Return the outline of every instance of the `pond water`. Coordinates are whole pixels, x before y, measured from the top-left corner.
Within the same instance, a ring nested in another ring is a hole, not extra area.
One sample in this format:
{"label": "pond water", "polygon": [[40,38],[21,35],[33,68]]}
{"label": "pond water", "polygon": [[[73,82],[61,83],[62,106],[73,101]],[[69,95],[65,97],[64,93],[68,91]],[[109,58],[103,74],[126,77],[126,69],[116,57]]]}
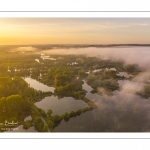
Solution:
{"label": "pond water", "polygon": [[43,56],[41,53],[41,57],[44,61],[45,59],[50,60],[56,60],[56,59],[49,56],[47,56],[43,54]]}
{"label": "pond water", "polygon": [[97,69],[93,70],[94,73],[97,72],[101,71],[103,69]]}
{"label": "pond water", "polygon": [[[101,71],[103,69],[95,69],[91,72],[95,73]],[[85,73],[89,74],[90,73],[90,69],[88,72]]]}
{"label": "pond water", "polygon": [[116,68],[111,68],[108,70],[116,71]]}
{"label": "pond water", "polygon": [[[150,103],[150,99],[146,99],[146,100],[143,99],[139,96],[134,93],[131,93],[117,90],[113,92],[113,96],[103,95],[94,94],[90,93],[92,89],[86,82],[83,84],[83,88],[88,91],[86,95],[86,97],[95,102],[95,104],[99,107],[95,109],[94,110],[83,113],[75,118],[70,118],[69,122],[62,121],[59,126],[58,126],[54,129],[58,132],[149,132],[150,130],[150,109],[149,111]],[[140,85],[137,84],[139,83],[134,82],[131,84],[135,84],[135,88]],[[124,84],[119,85],[124,87]],[[122,83],[129,82],[127,81],[126,81]]]}
{"label": "pond water", "polygon": [[39,60],[40,59],[35,59],[36,62],[40,63]]}
{"label": "pond water", "polygon": [[87,105],[84,101],[80,100],[75,100],[75,99],[71,97],[67,97],[59,99],[58,98],[57,96],[49,96],[51,97],[46,97],[42,100],[38,102],[35,103],[35,104],[37,107],[42,109],[46,111],[49,109],[51,109],[53,111],[53,115],[61,115],[65,113],[65,112],[69,112],[84,108],[85,107],[87,107]]}
{"label": "pond water", "polygon": [[33,89],[40,90],[46,92],[50,91],[53,92],[54,92],[55,88],[54,87],[50,87],[41,83],[36,80],[29,77],[24,78],[25,81],[29,84],[30,84],[30,87],[35,88]]}
{"label": "pond water", "polygon": [[23,120],[25,121],[32,120],[32,119],[31,115],[27,117]]}

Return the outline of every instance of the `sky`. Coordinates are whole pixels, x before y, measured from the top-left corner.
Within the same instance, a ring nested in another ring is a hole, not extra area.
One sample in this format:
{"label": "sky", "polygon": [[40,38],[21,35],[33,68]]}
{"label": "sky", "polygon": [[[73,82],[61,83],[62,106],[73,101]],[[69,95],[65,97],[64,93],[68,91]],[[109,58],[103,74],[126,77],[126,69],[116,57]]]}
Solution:
{"label": "sky", "polygon": [[37,44],[150,44],[150,18],[0,18],[0,45],[16,45]]}

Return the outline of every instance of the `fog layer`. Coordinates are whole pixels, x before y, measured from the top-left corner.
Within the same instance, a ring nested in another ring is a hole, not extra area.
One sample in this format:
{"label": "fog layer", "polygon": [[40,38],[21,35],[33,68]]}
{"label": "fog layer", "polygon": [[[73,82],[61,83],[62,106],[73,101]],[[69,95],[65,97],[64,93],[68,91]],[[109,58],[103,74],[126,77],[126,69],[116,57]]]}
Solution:
{"label": "fog layer", "polygon": [[126,63],[128,64],[132,64],[136,63],[137,64],[141,67],[148,68],[146,69],[150,68],[150,47],[114,47],[100,48],[91,47],[87,48],[79,48],[61,49],[57,49],[57,48],[49,50],[45,50],[43,51],[44,53],[55,54],[62,54],[60,55],[69,54],[84,54],[90,56],[96,56],[104,59],[111,58],[117,60],[122,60]]}

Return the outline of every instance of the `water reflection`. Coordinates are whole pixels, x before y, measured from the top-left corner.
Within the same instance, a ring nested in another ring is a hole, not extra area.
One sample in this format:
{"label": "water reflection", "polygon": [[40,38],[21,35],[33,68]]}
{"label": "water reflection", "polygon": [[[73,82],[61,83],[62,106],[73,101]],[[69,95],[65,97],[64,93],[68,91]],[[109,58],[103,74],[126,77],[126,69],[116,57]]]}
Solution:
{"label": "water reflection", "polygon": [[149,132],[150,130],[150,99],[144,100],[139,96],[133,93],[127,93],[123,91],[117,91],[117,90],[112,93],[115,95],[111,96],[105,95],[105,94],[101,96],[97,94],[93,94],[89,92],[93,89],[89,86],[85,82],[82,87],[88,91],[88,92],[86,96],[90,99],[95,102],[98,107],[98,108],[95,109],[91,111],[85,113],[75,118],[71,118],[68,122],[62,121],[60,125],[54,129],[58,132]]}
{"label": "water reflection", "polygon": [[35,59],[36,62],[40,63],[39,60],[40,59]]}
{"label": "water reflection", "polygon": [[41,54],[41,58],[44,60],[57,60],[54,58],[49,57],[51,56],[47,56],[43,54]]}
{"label": "water reflection", "polygon": [[50,87],[41,83],[36,80],[29,77],[23,79],[26,81],[29,85],[30,83],[30,87],[35,88],[33,89],[40,90],[46,92],[50,91],[53,92],[54,92],[55,88],[54,87]]}
{"label": "water reflection", "polygon": [[73,111],[86,107],[87,105],[84,101],[80,100],[75,100],[75,99],[71,97],[67,97],[59,99],[58,98],[57,96],[52,96],[50,97],[46,97],[42,100],[40,102],[36,102],[35,104],[37,107],[42,109],[46,111],[49,109],[51,109],[53,111],[53,115],[58,114],[56,115],[61,115],[65,113],[65,112],[69,112]]}
{"label": "water reflection", "polygon": [[32,120],[31,114],[30,116],[26,117],[24,120],[24,121],[31,120]]}

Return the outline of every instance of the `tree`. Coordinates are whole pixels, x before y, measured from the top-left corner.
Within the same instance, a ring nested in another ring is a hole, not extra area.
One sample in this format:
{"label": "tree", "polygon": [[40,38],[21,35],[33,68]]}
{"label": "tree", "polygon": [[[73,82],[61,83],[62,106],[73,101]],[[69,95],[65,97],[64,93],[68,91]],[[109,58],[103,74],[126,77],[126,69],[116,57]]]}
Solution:
{"label": "tree", "polygon": [[23,99],[22,101],[22,96],[18,95],[12,95],[6,98],[6,103],[8,111],[11,110],[20,110],[22,107],[22,103]]}
{"label": "tree", "polygon": [[47,115],[50,117],[53,112],[50,108],[48,111],[47,109]]}
{"label": "tree", "polygon": [[48,126],[49,125],[45,124],[44,123],[43,132],[48,132]]}
{"label": "tree", "polygon": [[34,122],[35,126],[38,131],[43,131],[44,125],[43,121],[42,121],[41,117],[36,117],[34,120]]}
{"label": "tree", "polygon": [[51,120],[48,120],[47,123],[50,129],[53,128],[54,124]]}
{"label": "tree", "polygon": [[70,76],[66,74],[57,74],[55,78],[55,81],[54,82],[56,86],[61,86],[62,84],[62,86],[66,84],[68,81],[69,83]]}
{"label": "tree", "polygon": [[64,114],[64,118],[67,119],[69,119],[69,115],[66,111]]}
{"label": "tree", "polygon": [[112,70],[105,70],[103,74],[105,79],[115,78],[116,76],[116,71]]}
{"label": "tree", "polygon": [[41,109],[40,108],[40,112],[42,116],[46,116],[45,111]]}
{"label": "tree", "polygon": [[58,122],[62,120],[63,118],[62,117],[58,115],[54,115],[53,117],[52,115],[52,119],[54,122]]}

